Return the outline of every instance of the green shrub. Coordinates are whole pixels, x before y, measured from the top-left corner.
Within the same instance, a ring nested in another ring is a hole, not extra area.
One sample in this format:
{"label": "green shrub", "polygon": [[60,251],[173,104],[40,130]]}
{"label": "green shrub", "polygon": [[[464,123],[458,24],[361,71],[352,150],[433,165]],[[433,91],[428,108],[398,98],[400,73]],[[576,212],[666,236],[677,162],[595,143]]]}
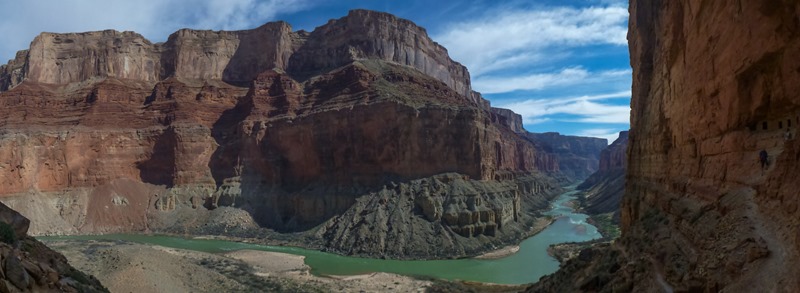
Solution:
{"label": "green shrub", "polygon": [[12,226],[5,222],[0,221],[0,241],[10,244],[12,244],[16,242],[16,236],[14,230]]}

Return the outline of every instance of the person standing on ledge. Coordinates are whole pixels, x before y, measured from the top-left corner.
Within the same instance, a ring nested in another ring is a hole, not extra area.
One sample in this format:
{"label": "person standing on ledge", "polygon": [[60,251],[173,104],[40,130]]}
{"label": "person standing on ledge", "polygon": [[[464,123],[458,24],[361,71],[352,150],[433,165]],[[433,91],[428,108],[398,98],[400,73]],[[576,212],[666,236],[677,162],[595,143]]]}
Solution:
{"label": "person standing on ledge", "polygon": [[791,139],[792,137],[790,130],[787,127],[786,133],[785,131],[784,137],[785,141],[787,141]]}
{"label": "person standing on ledge", "polygon": [[768,159],[768,155],[767,151],[762,149],[759,154],[759,157],[761,164],[762,169],[764,169],[769,166]]}

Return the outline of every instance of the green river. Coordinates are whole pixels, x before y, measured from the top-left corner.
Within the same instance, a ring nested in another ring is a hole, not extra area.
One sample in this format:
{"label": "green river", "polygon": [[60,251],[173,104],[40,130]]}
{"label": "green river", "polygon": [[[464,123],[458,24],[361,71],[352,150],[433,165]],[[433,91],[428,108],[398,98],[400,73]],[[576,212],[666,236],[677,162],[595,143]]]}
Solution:
{"label": "green river", "polygon": [[88,236],[58,236],[37,238],[45,242],[74,239],[79,240],[119,240],[158,245],[167,247],[215,253],[246,249],[279,252],[305,256],[305,263],[312,268],[311,273],[319,275],[351,275],[375,272],[386,272],[412,276],[425,276],[453,280],[463,280],[507,284],[519,284],[535,282],[542,276],[555,272],[560,264],[546,253],[548,246],[552,244],[593,240],[600,237],[596,227],[586,223],[587,215],[576,213],[566,203],[575,198],[576,192],[570,188],[552,202],[552,209],[545,214],[558,218],[555,222],[539,233],[521,242],[519,251],[513,255],[499,259],[482,259],[428,260],[410,261],[375,259],[352,257],[293,247],[271,246],[221,240],[199,239],[189,239],[172,236],[159,236],[128,234],[119,234]]}

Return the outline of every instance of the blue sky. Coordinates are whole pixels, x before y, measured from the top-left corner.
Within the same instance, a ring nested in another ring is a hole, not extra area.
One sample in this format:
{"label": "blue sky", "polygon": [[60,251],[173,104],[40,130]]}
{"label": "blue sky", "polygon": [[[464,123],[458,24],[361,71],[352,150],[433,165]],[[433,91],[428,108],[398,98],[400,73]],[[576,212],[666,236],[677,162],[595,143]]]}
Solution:
{"label": "blue sky", "polygon": [[613,140],[619,131],[628,129],[631,76],[626,38],[627,24],[627,1],[611,0],[513,1],[351,0],[142,0],[136,1],[72,0],[16,1],[0,0],[0,7],[14,7],[0,10],[0,60],[11,59],[17,50],[25,49],[39,32],[72,32],[111,29],[136,31],[155,42],[164,41],[169,34],[181,28],[228,30],[252,28],[272,20],[285,20],[296,29],[312,30],[331,19],[343,17],[349,9],[361,8],[389,12],[425,27],[432,38],[446,47],[453,59],[467,66],[472,75],[473,87],[491,101],[493,106],[509,108],[523,116],[525,129],[534,132],[558,131],[564,134],[601,137]]}

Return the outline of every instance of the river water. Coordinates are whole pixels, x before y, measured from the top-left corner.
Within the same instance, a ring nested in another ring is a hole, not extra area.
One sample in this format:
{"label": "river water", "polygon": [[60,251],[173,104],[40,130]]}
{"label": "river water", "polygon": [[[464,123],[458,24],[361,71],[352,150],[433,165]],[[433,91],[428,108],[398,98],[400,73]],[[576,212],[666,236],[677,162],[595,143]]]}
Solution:
{"label": "river water", "polygon": [[351,257],[293,247],[270,246],[221,240],[197,239],[189,239],[178,237],[129,234],[119,234],[88,236],[70,236],[40,237],[39,239],[46,242],[72,239],[85,240],[122,240],[163,246],[167,247],[215,253],[246,249],[287,253],[305,256],[305,263],[312,268],[311,273],[319,275],[351,275],[375,272],[386,272],[414,276],[425,276],[453,280],[463,280],[507,284],[519,284],[537,282],[540,277],[555,272],[559,266],[558,261],[548,255],[547,250],[548,246],[557,243],[587,241],[601,237],[596,228],[586,222],[587,215],[575,212],[567,203],[575,198],[576,191],[569,187],[566,192],[557,197],[553,202],[550,210],[544,214],[557,218],[553,223],[541,232],[521,242],[519,251],[511,256],[499,259],[473,259],[402,261]]}

